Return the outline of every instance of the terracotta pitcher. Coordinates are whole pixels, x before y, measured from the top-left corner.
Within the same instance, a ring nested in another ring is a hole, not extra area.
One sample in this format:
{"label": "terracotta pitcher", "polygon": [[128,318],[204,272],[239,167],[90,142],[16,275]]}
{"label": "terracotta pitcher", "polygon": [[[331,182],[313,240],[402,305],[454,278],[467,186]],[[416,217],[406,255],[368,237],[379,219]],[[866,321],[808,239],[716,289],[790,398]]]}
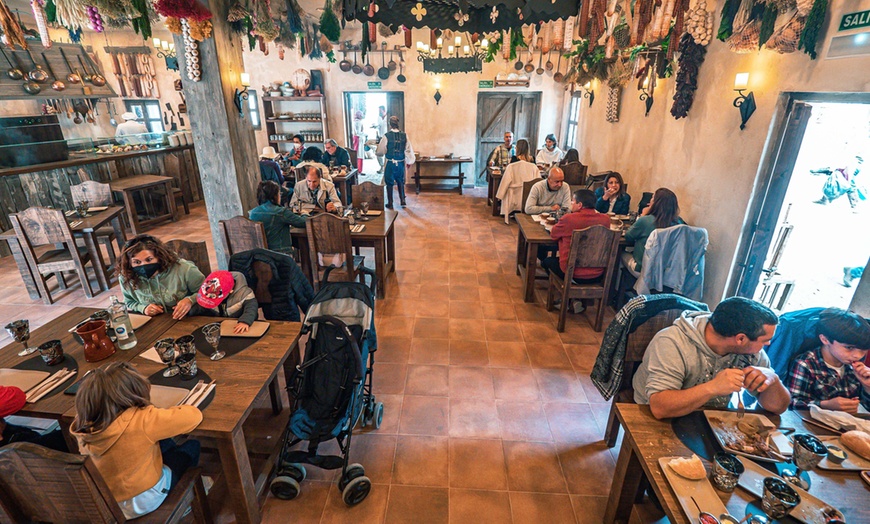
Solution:
{"label": "terracotta pitcher", "polygon": [[87,362],[96,362],[105,359],[114,354],[116,350],[113,343],[106,333],[106,322],[102,320],[94,320],[86,323],[78,327],[75,331],[82,339],[84,346],[84,354]]}

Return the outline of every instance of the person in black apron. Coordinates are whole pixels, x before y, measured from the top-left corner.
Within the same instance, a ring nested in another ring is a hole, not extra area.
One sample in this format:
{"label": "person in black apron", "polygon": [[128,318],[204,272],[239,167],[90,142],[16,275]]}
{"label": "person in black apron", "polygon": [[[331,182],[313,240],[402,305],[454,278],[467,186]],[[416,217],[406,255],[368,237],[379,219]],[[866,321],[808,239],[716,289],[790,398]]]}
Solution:
{"label": "person in black apron", "polygon": [[414,163],[414,153],[407,135],[399,130],[399,118],[392,115],[389,120],[390,130],[381,138],[376,154],[385,156],[385,163],[384,178],[387,188],[387,201],[386,208],[393,209],[393,184],[397,185],[400,199],[401,206],[406,208],[405,187],[406,167]]}

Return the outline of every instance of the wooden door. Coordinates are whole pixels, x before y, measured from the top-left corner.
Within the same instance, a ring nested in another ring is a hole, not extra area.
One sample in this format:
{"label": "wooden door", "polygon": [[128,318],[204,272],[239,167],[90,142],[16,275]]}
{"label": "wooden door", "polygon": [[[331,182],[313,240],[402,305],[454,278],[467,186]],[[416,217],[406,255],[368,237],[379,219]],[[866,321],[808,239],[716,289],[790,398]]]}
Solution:
{"label": "wooden door", "polygon": [[390,117],[394,116],[398,117],[400,125],[400,129],[407,132],[407,128],[404,113],[404,92],[387,92],[387,103],[386,108],[388,122]]}
{"label": "wooden door", "polygon": [[802,102],[794,102],[788,115],[770,172],[770,177],[755,219],[754,226],[751,231],[744,259],[741,264],[741,271],[736,295],[750,298],[754,295],[762,274],[764,264],[777,230],[777,223],[793,171],[801,146],[804,134],[812,112],[812,106]]}
{"label": "wooden door", "polygon": [[478,138],[475,167],[476,185],[485,185],[485,170],[487,158],[496,147],[503,142],[504,133],[511,130],[514,134],[514,141],[521,139],[528,139],[533,155],[538,143],[538,132],[540,116],[541,92],[507,92],[503,93],[478,93],[477,134]]}

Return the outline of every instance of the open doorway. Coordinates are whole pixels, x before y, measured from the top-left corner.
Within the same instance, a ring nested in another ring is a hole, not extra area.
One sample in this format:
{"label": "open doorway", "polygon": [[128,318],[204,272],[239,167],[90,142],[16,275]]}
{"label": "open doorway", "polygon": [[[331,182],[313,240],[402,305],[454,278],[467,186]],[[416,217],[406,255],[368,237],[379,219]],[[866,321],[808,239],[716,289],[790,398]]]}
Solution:
{"label": "open doorway", "polygon": [[[384,121],[388,121],[390,116],[397,116],[404,127],[404,113],[403,92],[395,92],[373,91],[371,92],[345,92],[345,115],[347,144],[349,149],[353,149],[356,142],[354,138],[355,134],[361,130],[363,134],[356,149],[358,157],[362,159],[362,166],[360,181],[370,180],[376,183],[381,183],[382,168],[375,154],[376,147],[380,137],[379,128],[381,108],[385,111]],[[358,112],[362,115],[361,125],[355,123],[355,118]]]}
{"label": "open doorway", "polygon": [[870,204],[867,200],[868,176],[865,162],[870,162],[870,104],[829,101],[794,102],[784,127],[779,153],[770,169],[772,174],[744,260],[744,268],[738,294],[755,298],[782,313],[810,307],[833,307],[848,308],[856,301],[856,292],[870,257],[870,236],[865,233],[870,220]]}

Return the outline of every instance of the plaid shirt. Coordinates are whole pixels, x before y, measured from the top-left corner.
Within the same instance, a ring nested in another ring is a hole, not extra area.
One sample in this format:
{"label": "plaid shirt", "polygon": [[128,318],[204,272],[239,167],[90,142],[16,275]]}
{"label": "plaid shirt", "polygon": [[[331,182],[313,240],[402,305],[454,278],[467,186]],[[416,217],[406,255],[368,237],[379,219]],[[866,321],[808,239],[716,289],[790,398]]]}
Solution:
{"label": "plaid shirt", "polygon": [[851,366],[845,364],[842,377],[825,364],[820,347],[798,357],[792,365],[786,384],[791,395],[791,409],[808,409],[809,405],[838,397],[853,398],[860,397],[861,403],[866,409],[870,409],[870,396],[864,389]]}
{"label": "plaid shirt", "polygon": [[503,167],[507,166],[510,162],[511,158],[515,153],[515,149],[513,146],[509,149],[504,146],[504,144],[501,144],[495,148],[489,157],[488,162],[493,162],[497,165]]}

